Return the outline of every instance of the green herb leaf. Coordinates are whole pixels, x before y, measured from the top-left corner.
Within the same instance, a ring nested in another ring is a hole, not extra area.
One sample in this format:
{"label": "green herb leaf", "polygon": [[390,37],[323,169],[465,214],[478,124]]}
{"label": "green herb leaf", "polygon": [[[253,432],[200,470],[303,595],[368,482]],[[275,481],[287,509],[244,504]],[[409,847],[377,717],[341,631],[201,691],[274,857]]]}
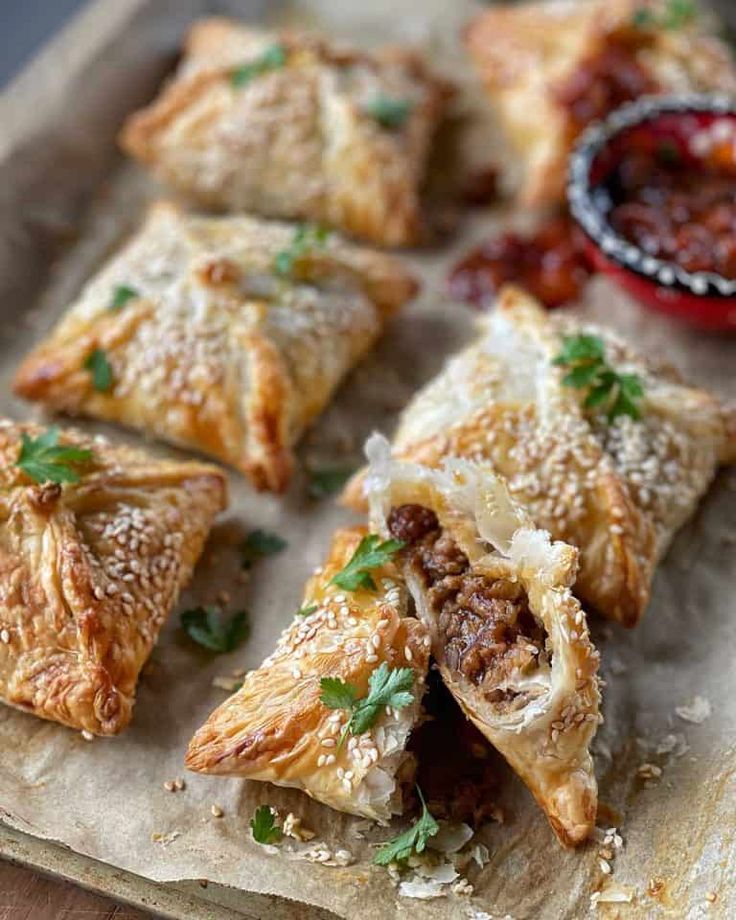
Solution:
{"label": "green herb leaf", "polygon": [[383,845],[374,856],[373,862],[378,865],[386,866],[393,862],[404,861],[413,855],[422,853],[426,847],[428,840],[439,832],[439,826],[428,810],[420,789],[417,787],[422,806],[422,814],[412,827],[391,841]]}
{"label": "green herb leaf", "polygon": [[282,68],[287,63],[287,49],[282,45],[277,43],[266,48],[262,54],[252,61],[242,65],[231,72],[231,82],[234,87],[241,88],[249,83],[255,78],[268,72]]}
{"label": "green herb leaf", "polygon": [[410,705],[414,698],[412,691],[415,677],[413,669],[409,668],[390,669],[385,661],[370,674],[368,695],[359,699],[357,687],[344,682],[339,678],[322,678],[320,682],[321,692],[320,701],[330,709],[345,709],[351,714],[340,739],[341,745],[348,733],[360,734],[372,727],[382,710],[387,707],[398,709]]}
{"label": "green herb leaf", "polygon": [[581,335],[564,337],[562,351],[554,358],[552,364],[570,369],[562,379],[563,385],[578,389],[588,389],[583,404],[588,409],[605,408],[610,422],[620,415],[627,415],[635,419],[640,417],[639,402],[645,393],[639,376],[632,374],[619,374],[606,362],[604,342],[599,336]]}
{"label": "green herb leaf", "polygon": [[306,617],[310,615],[315,612],[318,608],[318,604],[311,604],[302,607],[296,612],[296,616],[302,617]]}
{"label": "green herb leaf", "polygon": [[301,224],[295,229],[291,244],[288,249],[283,250],[276,254],[273,264],[274,270],[278,275],[285,276],[291,274],[296,263],[312,251],[324,248],[330,236],[330,231],[322,225],[310,224]]}
{"label": "green herb leaf", "polygon": [[278,843],[282,839],[283,833],[282,829],[276,822],[276,816],[273,809],[267,805],[262,805],[255,812],[250,822],[250,826],[253,838],[257,843],[266,845]]}
{"label": "green herb leaf", "polygon": [[648,7],[641,7],[635,10],[632,21],[635,27],[646,28],[660,27],[666,29],[679,29],[691,24],[697,18],[697,4],[692,0],[668,0],[661,10],[655,10]]}
{"label": "green herb leaf", "polygon": [[320,680],[321,693],[320,699],[327,708],[334,709],[343,709],[352,710],[355,705],[358,693],[357,689],[352,685],[344,682],[339,678],[326,677]]}
{"label": "green herb leaf", "polygon": [[21,439],[21,448],[15,465],[37,483],[76,483],[80,481],[80,475],[73,467],[89,463],[93,455],[91,450],[70,446],[60,446],[58,442],[59,438],[59,430],[55,427],[50,427],[35,439],[23,431]]}
{"label": "green herb leaf", "polygon": [[92,375],[92,380],[94,389],[99,392],[106,392],[110,390],[113,384],[113,372],[104,350],[100,349],[94,349],[84,362],[84,368],[90,371]]}
{"label": "green herb leaf", "polygon": [[287,547],[287,542],[278,535],[257,528],[249,533],[241,547],[243,568],[249,569],[257,561],[262,558],[279,553]]}
{"label": "green herb leaf", "polygon": [[384,95],[378,95],[365,105],[365,112],[384,128],[395,129],[402,126],[411,112],[412,104],[409,100],[389,97]]}
{"label": "green herb leaf", "polygon": [[373,534],[367,534],[361,541],[350,560],[342,570],[332,578],[330,583],[350,591],[355,591],[362,589],[376,590],[375,582],[369,572],[388,563],[396,552],[405,546],[403,542],[395,539],[390,539],[382,542],[380,536]]}
{"label": "green herb leaf", "polygon": [[236,612],[227,622],[223,621],[219,607],[198,607],[182,612],[181,617],[182,626],[190,638],[198,644],[216,653],[224,653],[232,651],[247,638],[249,631],[248,615],[246,611]]}
{"label": "green herb leaf", "polygon": [[120,310],[128,301],[140,297],[139,293],[135,288],[125,285],[120,285],[114,288],[109,307],[110,310]]}
{"label": "green herb leaf", "polygon": [[355,467],[345,467],[317,470],[311,470],[308,488],[309,497],[316,500],[329,497],[339,492],[355,471]]}

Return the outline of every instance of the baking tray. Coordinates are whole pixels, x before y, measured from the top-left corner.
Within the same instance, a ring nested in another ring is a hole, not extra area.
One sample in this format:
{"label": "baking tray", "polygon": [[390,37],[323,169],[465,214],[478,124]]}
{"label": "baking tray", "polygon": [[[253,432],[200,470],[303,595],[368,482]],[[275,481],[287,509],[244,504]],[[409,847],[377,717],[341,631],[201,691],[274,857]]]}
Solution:
{"label": "baking tray", "polygon": [[[58,315],[103,258],[136,223],[149,191],[141,170],[123,162],[114,141],[125,115],[152,97],[156,86],[173,64],[187,25],[198,16],[222,12],[255,21],[278,14],[282,4],[258,0],[96,0],[71,23],[16,80],[0,101],[0,227],[12,229],[0,234],[0,349],[15,359],[0,364],[0,393],[7,393],[13,367],[23,350],[39,337],[38,316]],[[681,791],[668,798],[665,786],[647,791],[630,784],[627,772],[645,757],[636,747],[665,724],[674,705],[700,689],[689,670],[678,680],[677,659],[696,646],[678,648],[679,634],[697,629],[702,619],[687,605],[691,599],[682,585],[689,581],[707,600],[710,624],[722,630],[724,649],[735,636],[722,625],[731,601],[708,592],[709,565],[727,572],[726,522],[736,514],[733,481],[722,476],[693,523],[677,540],[655,589],[655,605],[671,609],[659,630],[649,617],[640,630],[617,640],[618,653],[636,663],[608,696],[606,716],[609,724],[630,723],[631,735],[617,762],[606,764],[605,798],[638,810],[631,847],[651,847],[652,858],[641,862],[662,867],[666,884],[659,900],[642,900],[634,914],[624,905],[602,908],[614,917],[726,917],[735,903],[733,881],[724,870],[735,857],[736,802],[733,792],[735,739],[733,706],[721,721],[693,729],[691,757],[719,754],[703,782],[690,755],[677,760],[671,774]],[[197,881],[158,883],[33,835],[33,828],[14,821],[12,827],[0,823],[0,855],[170,918],[325,918],[335,916],[322,909],[211,883],[203,889]],[[524,864],[530,850],[551,845],[550,833],[532,805],[518,815],[514,828],[491,828],[499,866],[487,897],[502,904],[507,873],[525,873],[527,894],[538,892],[539,912],[523,915],[578,918],[583,912],[561,906],[568,892],[559,890],[556,854]],[[619,301],[608,312],[604,289],[596,286],[598,304],[654,349],[665,340],[696,380],[718,386],[733,375],[733,353],[703,337],[694,338],[656,318],[640,317]],[[417,331],[437,352],[402,374],[427,379],[445,355],[468,337],[469,316],[458,322],[436,310],[421,317],[421,304],[383,352],[397,367]],[[471,221],[441,257],[431,254],[416,260],[427,285],[440,290],[447,261],[490,227],[489,220]],[[596,852],[564,855],[570,900],[583,904],[588,894],[580,895]],[[671,699],[633,716],[631,709],[656,681],[658,669],[671,681]],[[391,916],[452,916],[453,906],[401,904]],[[734,697],[733,670],[710,681],[714,699]],[[421,39],[421,30],[399,17],[390,22],[395,39]],[[106,209],[105,197],[128,196],[131,207]],[[75,264],[59,278],[56,267],[72,247]],[[384,916],[366,892],[365,916]],[[378,6],[389,9],[392,3],[378,0],[365,9],[367,22]],[[426,0],[422,6],[429,20],[442,3]],[[718,881],[720,901],[713,907],[706,898]],[[606,628],[596,626],[596,640],[607,643]],[[691,819],[679,820],[685,804],[695,810]],[[346,20],[359,4],[344,3]],[[12,412],[19,417],[28,410],[16,402]],[[550,890],[557,889],[549,907],[542,907]],[[611,736],[605,727],[599,740],[604,747]],[[324,885],[338,885],[337,877],[324,876]],[[667,828],[676,828],[681,837],[673,842]],[[382,38],[366,29],[366,42]],[[107,209],[116,213],[115,222],[105,219]],[[313,0],[313,8],[332,0]]]}

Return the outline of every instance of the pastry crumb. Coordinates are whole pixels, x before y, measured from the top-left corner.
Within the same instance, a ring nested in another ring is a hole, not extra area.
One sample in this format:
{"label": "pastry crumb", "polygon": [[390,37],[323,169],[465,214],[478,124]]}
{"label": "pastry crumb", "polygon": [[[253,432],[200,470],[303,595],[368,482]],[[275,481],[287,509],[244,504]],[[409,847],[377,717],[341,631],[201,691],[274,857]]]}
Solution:
{"label": "pastry crumb", "polygon": [[711,892],[706,893],[705,897],[708,902],[713,903],[717,900],[717,895],[716,893],[711,891]]}
{"label": "pastry crumb", "polygon": [[285,835],[301,842],[309,841],[315,837],[315,832],[303,826],[301,818],[289,812],[284,819],[282,830]]}
{"label": "pastry crumb", "polygon": [[89,731],[84,728],[81,732],[81,735],[84,740],[90,742],[94,740],[94,735]]}
{"label": "pastry crumb", "polygon": [[212,816],[216,818],[220,818],[224,816],[224,812],[222,808],[217,804],[213,804],[210,809]]}

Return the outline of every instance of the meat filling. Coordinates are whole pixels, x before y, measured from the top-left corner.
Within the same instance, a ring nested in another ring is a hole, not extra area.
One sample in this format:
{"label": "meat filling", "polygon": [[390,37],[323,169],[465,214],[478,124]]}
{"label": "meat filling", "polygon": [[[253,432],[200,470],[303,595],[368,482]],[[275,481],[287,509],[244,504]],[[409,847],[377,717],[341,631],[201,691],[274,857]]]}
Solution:
{"label": "meat filling", "polygon": [[511,685],[521,676],[533,673],[546,658],[544,630],[530,611],[525,591],[519,584],[506,579],[472,574],[468,558],[448,535],[444,533],[435,514],[430,510],[418,505],[402,505],[392,509],[387,522],[390,534],[406,544],[402,552],[413,572],[420,577],[427,591],[427,599],[445,646],[445,658],[447,665],[481,688],[489,702],[499,703],[511,700],[519,694]]}

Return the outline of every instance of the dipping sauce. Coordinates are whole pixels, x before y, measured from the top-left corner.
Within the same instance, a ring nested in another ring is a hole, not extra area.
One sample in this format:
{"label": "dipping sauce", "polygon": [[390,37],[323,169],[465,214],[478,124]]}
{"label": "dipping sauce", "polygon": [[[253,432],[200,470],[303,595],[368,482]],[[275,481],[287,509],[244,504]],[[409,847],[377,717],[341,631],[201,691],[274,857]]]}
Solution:
{"label": "dipping sauce", "polygon": [[502,234],[489,240],[473,250],[455,266],[449,277],[448,284],[451,296],[482,309],[490,308],[499,289],[506,283],[514,283],[523,287],[548,307],[556,307],[577,298],[591,271],[585,257],[583,235],[566,214],[551,219],[533,234],[527,236],[512,232]]}
{"label": "dipping sauce", "polygon": [[613,230],[651,256],[674,263],[689,272],[713,272],[729,280],[736,280],[736,158],[732,164],[703,160],[697,163],[680,153],[675,143],[663,141],[652,150],[631,150],[617,165],[601,186],[597,198]]}
{"label": "dipping sauce", "polygon": [[603,46],[582,60],[576,69],[551,90],[556,102],[566,110],[569,121],[568,131],[572,140],[592,121],[602,119],[617,107],[644,94],[657,92],[658,85],[636,59],[635,53],[647,41],[647,33],[633,29],[622,30],[609,38]]}

